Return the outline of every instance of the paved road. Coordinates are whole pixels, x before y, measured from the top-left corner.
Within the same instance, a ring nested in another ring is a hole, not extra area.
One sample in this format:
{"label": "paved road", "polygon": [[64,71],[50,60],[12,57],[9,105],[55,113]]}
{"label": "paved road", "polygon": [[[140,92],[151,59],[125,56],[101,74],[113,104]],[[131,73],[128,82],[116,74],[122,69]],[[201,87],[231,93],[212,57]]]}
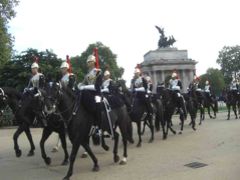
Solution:
{"label": "paved road", "polygon": [[[113,163],[111,152],[106,152],[99,147],[94,147],[94,151],[99,159],[101,171],[95,173],[91,172],[92,163],[89,159],[80,159],[81,148],[79,157],[76,161],[74,174],[71,180],[122,180],[126,179],[137,180],[212,180],[240,180],[240,120],[234,120],[226,121],[226,113],[219,113],[217,119],[206,119],[202,126],[198,126],[197,132],[192,131],[190,127],[186,126],[182,135],[170,135],[167,141],[161,140],[160,133],[157,132],[155,142],[151,144],[147,144],[149,132],[148,130],[143,138],[144,142],[142,148],[136,148],[135,145],[130,145],[128,163],[125,167]],[[47,148],[48,153],[52,158],[52,166],[46,166],[41,158],[38,144],[41,136],[41,129],[32,129],[33,136],[37,149],[34,157],[26,157],[29,147],[24,134],[19,140],[23,153],[22,158],[15,158],[13,149],[12,136],[14,129],[0,129],[0,180],[59,180],[63,178],[67,170],[67,167],[60,166],[63,156],[62,150],[58,153],[50,153],[54,143],[54,138],[48,139]],[[194,169],[184,166],[184,165],[193,162],[199,162],[207,164],[205,167]],[[174,120],[175,128],[178,128],[178,121]],[[107,144],[112,144],[109,140]],[[71,147],[69,143],[69,152]],[[122,155],[122,150],[119,151]]]}

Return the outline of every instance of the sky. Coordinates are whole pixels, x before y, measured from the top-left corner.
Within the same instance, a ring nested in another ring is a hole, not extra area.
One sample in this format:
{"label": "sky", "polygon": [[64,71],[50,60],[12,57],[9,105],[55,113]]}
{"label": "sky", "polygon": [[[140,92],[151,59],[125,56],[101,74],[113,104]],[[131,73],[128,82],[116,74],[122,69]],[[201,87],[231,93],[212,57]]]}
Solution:
{"label": "sky", "polygon": [[157,49],[157,45],[159,38],[159,34],[154,26],[157,25],[164,28],[167,35],[173,35],[177,41],[174,46],[180,49],[187,49],[189,58],[199,61],[196,67],[198,75],[202,74],[210,67],[218,68],[216,61],[219,52],[225,45],[232,46],[239,44],[240,40],[240,27],[239,23],[240,13],[238,0],[133,0],[30,0],[20,0],[20,4],[16,9],[17,13],[16,17],[10,22],[10,31],[15,38],[15,45],[14,49],[18,52],[24,51],[28,48],[35,48],[40,50],[51,49],[61,58],[65,58],[67,54],[71,56],[80,55],[87,48],[90,43],[94,43],[100,41],[111,49],[117,56],[117,63],[125,69],[124,78],[128,80],[132,77],[135,65],[143,61],[143,55],[149,51]]}

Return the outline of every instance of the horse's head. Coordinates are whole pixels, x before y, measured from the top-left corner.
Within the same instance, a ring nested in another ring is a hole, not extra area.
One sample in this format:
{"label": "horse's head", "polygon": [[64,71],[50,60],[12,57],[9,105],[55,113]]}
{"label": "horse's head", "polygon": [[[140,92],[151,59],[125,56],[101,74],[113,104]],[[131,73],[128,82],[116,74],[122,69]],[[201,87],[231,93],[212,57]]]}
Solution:
{"label": "horse's head", "polygon": [[44,90],[45,90],[44,99],[44,111],[48,114],[54,113],[56,110],[57,106],[59,102],[61,92],[61,88],[59,83],[57,82],[48,82],[45,87]]}
{"label": "horse's head", "polygon": [[7,98],[8,100],[7,96],[2,88],[0,88],[0,116],[2,116],[3,112],[7,105]]}

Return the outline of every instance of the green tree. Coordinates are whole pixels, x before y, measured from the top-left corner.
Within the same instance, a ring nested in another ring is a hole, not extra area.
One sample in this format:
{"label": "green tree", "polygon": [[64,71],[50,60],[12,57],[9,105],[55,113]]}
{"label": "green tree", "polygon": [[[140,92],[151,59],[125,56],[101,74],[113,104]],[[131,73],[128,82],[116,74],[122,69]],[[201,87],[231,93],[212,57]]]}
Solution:
{"label": "green tree", "polygon": [[93,54],[93,50],[94,48],[98,48],[99,55],[99,59],[100,67],[103,71],[108,67],[109,67],[109,70],[113,79],[120,78],[123,74],[124,70],[123,68],[118,66],[117,63],[116,58],[117,60],[117,55],[112,52],[109,47],[108,47],[104,45],[100,42],[96,42],[98,43],[90,44],[88,47],[81,55],[81,56],[72,57],[71,60],[71,61],[73,68],[73,72],[77,74],[79,80],[82,80],[84,76],[87,72],[88,70],[87,66],[86,61],[89,55]]}
{"label": "green tree", "polygon": [[217,62],[221,67],[221,71],[223,72],[225,79],[225,80],[228,84],[232,79],[233,77],[236,78],[240,75],[240,46],[236,45],[238,46],[224,46],[222,50],[219,53],[218,57]]}
{"label": "green tree", "polygon": [[8,31],[8,23],[11,19],[15,17],[16,13],[14,10],[14,7],[19,4],[17,3],[20,1],[16,0],[0,0],[0,65],[2,65],[11,59],[13,42],[14,39]]}
{"label": "green tree", "polygon": [[23,52],[20,54],[15,56],[12,61],[8,61],[4,66],[0,67],[0,86],[4,87],[2,86],[14,87],[19,90],[23,90],[23,88],[27,86],[29,79],[31,76],[31,65],[34,61],[34,57],[38,57],[39,59],[40,71],[41,71],[47,76],[48,74],[56,77],[59,71],[59,68],[55,68],[60,66],[62,60],[57,58],[57,55],[53,53],[54,52],[48,50],[39,52],[35,49],[27,49],[29,50]]}
{"label": "green tree", "polygon": [[206,80],[208,80],[209,81],[214,93],[217,95],[220,95],[222,91],[222,90],[225,86],[225,83],[223,73],[218,69],[213,68],[209,68],[206,73],[206,74],[201,75],[200,78],[200,83],[201,87],[204,87],[205,85]]}

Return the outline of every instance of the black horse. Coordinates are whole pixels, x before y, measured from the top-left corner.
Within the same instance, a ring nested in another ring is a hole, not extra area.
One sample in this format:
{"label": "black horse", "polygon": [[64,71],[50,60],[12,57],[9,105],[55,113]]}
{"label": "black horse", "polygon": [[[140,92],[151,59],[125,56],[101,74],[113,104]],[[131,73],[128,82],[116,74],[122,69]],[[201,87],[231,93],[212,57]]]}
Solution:
{"label": "black horse", "polygon": [[[137,147],[141,147],[142,143],[142,137],[141,137],[144,132],[145,126],[146,125],[150,128],[151,134],[151,136],[149,140],[149,143],[153,142],[154,138],[154,133],[153,118],[149,115],[148,110],[146,103],[145,97],[145,93],[141,92],[137,92],[133,93],[128,90],[126,86],[125,81],[121,80],[119,80],[118,79],[117,84],[119,88],[122,93],[122,98],[126,105],[127,105],[130,117],[131,117],[131,120],[137,124],[137,131],[139,139],[137,145]],[[144,122],[144,125],[143,132],[141,132],[142,130],[142,122]],[[156,111],[156,110],[157,109],[153,108],[155,114]]]}
{"label": "black horse", "polygon": [[233,91],[232,92],[229,88],[227,89],[223,92],[224,99],[228,110],[227,120],[230,120],[230,116],[231,106],[232,108],[232,109],[234,113],[236,119],[238,119],[237,109],[237,105],[239,98],[239,94],[237,92]]}
{"label": "black horse", "polygon": [[28,154],[28,156],[33,156],[34,154],[35,147],[30,130],[30,126],[34,123],[35,117],[40,123],[43,122],[44,117],[42,112],[43,108],[43,97],[41,91],[35,88],[36,89],[25,91],[27,92],[23,93],[19,103],[18,106],[17,110],[15,114],[16,119],[19,124],[18,128],[14,134],[13,138],[14,142],[14,146],[15,152],[17,157],[20,157],[22,153],[19,147],[18,143],[18,139],[19,135],[23,132],[25,132],[30,143],[31,148]]}
{"label": "black horse", "polygon": [[[25,133],[29,141],[31,147],[28,156],[33,156],[35,148],[29,126],[33,123],[35,117],[37,112],[39,113],[40,109],[34,108],[35,107],[39,107],[41,106],[40,101],[40,97],[36,91],[36,90],[31,91],[27,92],[24,94],[19,93],[16,89],[8,87],[2,87],[4,88],[0,88],[0,108],[2,112],[6,106],[7,104],[11,109],[19,126],[13,137],[14,142],[14,146],[15,152],[17,157],[20,157],[22,153],[18,145],[17,139],[22,132],[26,132]],[[25,112],[20,114],[20,110],[23,106],[27,109],[26,110]]]}
{"label": "black horse", "polygon": [[[60,87],[58,83],[49,82],[45,84],[44,91],[44,111],[47,122],[47,126],[43,127],[42,137],[40,141],[40,145],[42,157],[47,165],[51,164],[51,158],[47,156],[45,149],[45,145],[44,147],[46,141],[52,133],[53,132],[54,132],[58,133],[65,156],[62,165],[67,165],[68,163],[69,155],[67,150],[66,135],[66,126],[63,115],[64,115],[64,111],[60,112],[58,108],[58,103],[57,99],[61,93],[61,91]],[[72,106],[68,107],[71,108],[71,107]],[[70,116],[69,114],[68,117]]]}
{"label": "black horse", "polygon": [[[68,132],[69,137],[72,144],[72,151],[70,157],[70,164],[68,172],[64,179],[69,179],[72,174],[74,162],[80,145],[82,145],[93,161],[94,163],[93,171],[98,171],[99,169],[98,161],[91,149],[89,145],[89,139],[92,133],[93,127],[95,120],[95,115],[94,111],[96,106],[89,106],[89,102],[91,105],[92,94],[84,90],[79,92],[79,93],[76,97],[76,94],[67,92],[63,90],[58,93],[51,93],[47,95],[49,99],[56,99],[57,108],[59,112],[64,119],[67,126]],[[129,125],[126,108],[127,107],[123,106],[122,107],[114,109],[110,112],[113,127],[114,145],[114,151],[113,149],[114,157],[114,162],[118,162],[119,158],[117,150],[118,142],[118,133],[116,132],[116,128],[119,127],[123,138],[124,152],[124,157],[120,164],[126,164],[127,154],[127,140],[131,139],[129,133]],[[102,113],[103,117],[102,118],[101,126],[103,131],[108,131],[109,134],[112,134],[111,129],[109,126],[108,120],[105,113]],[[45,158],[49,159],[48,157]]]}
{"label": "black horse", "polygon": [[[214,94],[209,95],[209,93],[203,92],[204,100],[204,108],[207,108],[208,114],[211,119],[215,119],[216,118],[216,114],[218,111],[218,102],[215,94]],[[205,112],[202,113],[204,114],[201,114],[202,119],[204,120],[205,118]],[[211,112],[211,108],[213,110],[214,116],[212,116]]]}
{"label": "black horse", "polygon": [[164,109],[164,118],[166,122],[167,126],[166,133],[166,138],[168,134],[168,130],[170,129],[173,134],[176,134],[176,132],[172,127],[172,117],[174,114],[176,110],[177,110],[180,115],[180,119],[181,121],[180,125],[181,125],[179,134],[182,134],[183,129],[184,125],[184,120],[185,120],[187,115],[185,103],[183,97],[179,98],[176,98],[176,93],[169,89],[165,88],[164,84],[159,84],[157,87],[157,92],[162,98],[163,105]]}

